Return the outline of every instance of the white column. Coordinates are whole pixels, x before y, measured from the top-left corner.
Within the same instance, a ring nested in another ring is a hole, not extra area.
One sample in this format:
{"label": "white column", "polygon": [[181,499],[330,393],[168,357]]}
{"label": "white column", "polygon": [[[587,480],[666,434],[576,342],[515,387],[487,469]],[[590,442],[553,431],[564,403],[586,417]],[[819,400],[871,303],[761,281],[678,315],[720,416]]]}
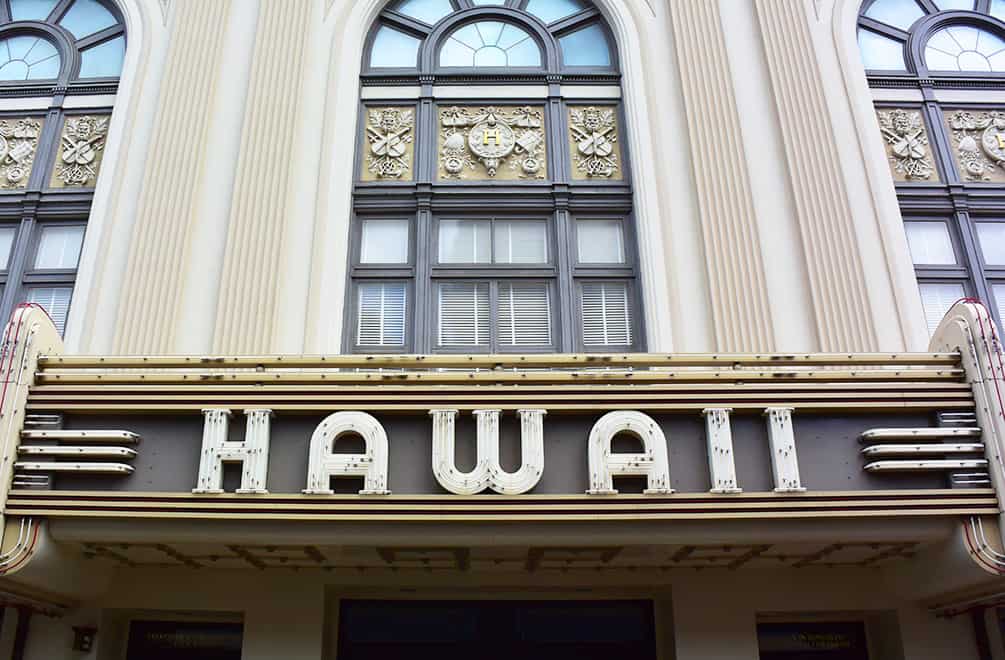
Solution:
{"label": "white column", "polygon": [[775,489],[775,492],[803,492],[807,490],[801,485],[792,420],[792,408],[775,407],[765,409],[764,414],[768,421],[768,432]]}
{"label": "white column", "polygon": [[711,493],[739,493],[743,490],[738,487],[730,423],[731,408],[709,408],[702,411],[706,421],[707,447],[711,481],[712,485]]}
{"label": "white column", "polygon": [[246,409],[246,431],[244,441],[228,441],[230,409],[205,409],[204,413],[204,429],[197,486],[192,493],[223,493],[223,462],[242,462],[241,486],[236,492],[262,494],[268,493],[266,488],[270,435],[270,419],[273,411],[266,409]]}

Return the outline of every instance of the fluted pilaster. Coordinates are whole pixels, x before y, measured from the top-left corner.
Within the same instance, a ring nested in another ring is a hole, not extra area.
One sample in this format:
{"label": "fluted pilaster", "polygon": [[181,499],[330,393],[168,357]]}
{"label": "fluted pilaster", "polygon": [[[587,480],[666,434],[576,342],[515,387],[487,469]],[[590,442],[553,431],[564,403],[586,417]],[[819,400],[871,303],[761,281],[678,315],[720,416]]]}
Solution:
{"label": "fluted pilaster", "polygon": [[280,269],[286,223],[305,221],[290,215],[290,164],[296,161],[295,138],[299,121],[306,39],[310,29],[311,0],[262,0],[258,24],[240,155],[234,190],[213,343],[214,351],[226,353],[263,353],[273,349],[281,274]]}
{"label": "fluted pilaster", "polygon": [[124,353],[171,353],[184,281],[182,274],[185,267],[191,227],[196,220],[196,198],[202,174],[201,145],[205,144],[210,120],[208,110],[217,81],[222,45],[221,34],[232,0],[176,0],[171,8],[169,29],[171,36],[165,67],[166,74],[160,94],[160,104],[145,170],[116,331],[114,350]]}
{"label": "fluted pilaster", "polygon": [[816,62],[809,28],[806,2],[789,0],[754,0],[762,33],[788,164],[788,172],[796,206],[821,351],[877,351],[878,343],[868,298],[867,286],[845,184],[834,150],[826,143],[833,136],[820,73]]}
{"label": "fluted pilaster", "polygon": [[716,351],[771,351],[774,346],[766,286],[750,183],[740,128],[740,119],[736,104],[717,0],[673,0],[670,5],[688,125],[691,151],[710,290]]}

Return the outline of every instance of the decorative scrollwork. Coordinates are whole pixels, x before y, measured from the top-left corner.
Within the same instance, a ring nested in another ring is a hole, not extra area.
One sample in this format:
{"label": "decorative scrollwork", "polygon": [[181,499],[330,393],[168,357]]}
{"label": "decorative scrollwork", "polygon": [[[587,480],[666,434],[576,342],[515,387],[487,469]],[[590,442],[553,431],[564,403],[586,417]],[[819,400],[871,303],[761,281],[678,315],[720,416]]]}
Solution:
{"label": "decorative scrollwork", "polygon": [[389,107],[369,109],[366,136],[369,143],[369,151],[366,157],[366,169],[375,179],[404,178],[410,170],[411,150],[410,146],[413,142],[414,114],[412,109]]}
{"label": "decorative scrollwork", "polygon": [[934,172],[934,166],[930,156],[928,147],[929,143],[924,123],[920,112],[900,109],[885,111],[878,111],[878,117],[883,137],[889,146],[888,151],[890,160],[895,172],[905,180],[926,180],[931,178]]}
{"label": "decorative scrollwork", "polygon": [[[475,109],[453,106],[440,111],[441,135],[440,162],[442,177],[451,179],[478,178],[478,165],[482,167],[488,178],[508,178],[541,179],[546,175],[542,109],[526,106],[515,108],[486,107]],[[501,177],[503,165],[508,165],[510,175]]]}
{"label": "decorative scrollwork", "polygon": [[619,172],[619,161],[616,144],[618,139],[615,108],[590,106],[581,108],[570,108],[569,113],[571,139],[575,145],[574,164],[579,173],[587,178],[612,178]]}
{"label": "decorative scrollwork", "polygon": [[7,188],[19,188],[24,187],[30,174],[35,157],[42,125],[40,121],[32,118],[0,120],[0,187]]}
{"label": "decorative scrollwork", "polygon": [[984,112],[961,111],[954,111],[947,119],[951,130],[961,174],[969,181],[990,181],[994,178],[999,178],[1005,168],[1005,113],[996,111]]}
{"label": "decorative scrollwork", "polygon": [[60,157],[56,167],[55,177],[65,186],[86,186],[96,179],[101,153],[104,148],[108,130],[109,117],[86,115],[77,117],[67,117],[61,137]]}

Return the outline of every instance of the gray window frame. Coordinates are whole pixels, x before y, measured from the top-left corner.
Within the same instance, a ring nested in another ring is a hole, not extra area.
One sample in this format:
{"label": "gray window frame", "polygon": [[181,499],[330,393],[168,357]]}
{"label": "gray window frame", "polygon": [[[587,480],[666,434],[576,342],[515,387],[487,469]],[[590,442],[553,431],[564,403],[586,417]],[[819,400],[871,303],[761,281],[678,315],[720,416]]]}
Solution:
{"label": "gray window frame", "polygon": [[1005,183],[967,181],[958,175],[951,137],[943,119],[943,111],[961,110],[978,111],[1005,110],[1005,104],[944,102],[937,101],[936,89],[980,89],[1005,90],[1005,73],[945,72],[927,70],[923,55],[924,47],[932,33],[949,25],[958,24],[970,25],[990,31],[1005,39],[1005,23],[989,15],[991,0],[977,0],[974,11],[941,11],[929,0],[914,0],[927,13],[906,31],[885,26],[864,15],[874,0],[865,0],[861,5],[858,27],[903,40],[907,70],[900,72],[866,70],[867,81],[873,89],[907,88],[919,90],[923,101],[917,102],[877,101],[874,105],[878,109],[897,107],[921,112],[929,138],[929,146],[940,181],[894,181],[904,222],[917,221],[942,221],[947,224],[958,263],[955,267],[915,263],[915,273],[919,284],[936,283],[961,283],[968,295],[987,301],[989,310],[1001,327],[1005,321],[999,314],[992,287],[1005,282],[1005,268],[989,267],[984,263],[974,223],[988,221],[1005,222]]}
{"label": "gray window frame", "polygon": [[[564,98],[563,87],[589,85],[620,85],[616,44],[598,9],[593,6],[547,26],[521,10],[527,0],[509,0],[505,6],[472,6],[468,0],[451,0],[456,11],[430,26],[388,9],[383,10],[367,36],[360,86],[419,88],[418,98],[387,98],[360,100],[357,125],[365,126],[368,107],[408,107],[415,111],[412,175],[410,180],[363,181],[361,176],[367,143],[363,130],[358,131],[354,164],[354,188],[343,348],[347,352],[402,352],[373,350],[356,345],[357,283],[377,277],[410,278],[411,286],[408,351],[420,353],[531,352],[583,352],[578,282],[584,279],[628,280],[633,312],[633,345],[616,347],[617,351],[645,350],[631,171],[626,139],[619,140],[621,180],[578,180],[572,178],[572,156],[569,152],[567,115],[569,106],[616,105],[621,136],[626,130],[624,111],[620,98]],[[537,181],[446,181],[437,179],[437,108],[443,105],[543,105],[547,152],[547,178]],[[548,219],[549,264],[437,264],[439,221],[447,218]],[[439,69],[435,63],[440,41],[458,27],[470,21],[488,19],[514,23],[540,40],[545,66],[539,69]],[[460,279],[490,281],[492,339],[488,348],[438,348],[435,283]],[[499,348],[496,335],[497,282],[512,279],[550,281],[553,346]],[[362,220],[373,217],[407,217],[411,218],[410,263],[394,270],[359,263]],[[575,217],[620,218],[625,234],[626,264],[579,264],[575,230]],[[595,23],[603,28],[611,56],[611,67],[562,67],[558,37]],[[384,24],[422,39],[416,68],[369,68],[369,55],[376,32]],[[510,85],[514,83],[541,85],[547,92],[544,98],[448,98],[435,95],[435,85]],[[591,347],[591,351],[602,352],[608,347]]]}
{"label": "gray window frame", "polygon": [[49,98],[48,110],[3,110],[0,118],[32,116],[44,120],[32,169],[26,187],[21,189],[0,189],[0,225],[17,227],[7,269],[1,273],[0,318],[9,318],[15,306],[25,300],[29,288],[46,287],[75,287],[77,269],[41,270],[32,268],[42,227],[54,224],[80,225],[86,228],[94,194],[94,187],[51,188],[49,184],[59,152],[61,131],[66,117],[90,115],[108,115],[113,111],[111,106],[66,107],[67,97],[115,94],[118,86],[118,77],[79,79],[80,50],[123,36],[128,44],[123,14],[112,0],[97,0],[117,19],[115,25],[78,40],[58,23],[74,0],[58,0],[46,21],[11,21],[9,0],[0,0],[0,38],[25,34],[36,35],[47,39],[56,46],[61,58],[61,68],[58,77],[50,80],[0,81],[0,98]]}

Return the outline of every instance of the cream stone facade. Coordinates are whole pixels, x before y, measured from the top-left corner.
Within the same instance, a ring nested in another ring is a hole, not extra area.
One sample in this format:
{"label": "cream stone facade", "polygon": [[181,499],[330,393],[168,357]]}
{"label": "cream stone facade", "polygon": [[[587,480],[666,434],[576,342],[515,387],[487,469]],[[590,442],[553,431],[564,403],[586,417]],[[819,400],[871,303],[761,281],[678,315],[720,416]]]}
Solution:
{"label": "cream stone facade", "polygon": [[[600,4],[615,34],[622,67],[627,140],[634,172],[647,345],[653,351],[892,351],[925,349],[928,340],[908,250],[855,39],[856,2],[701,2]],[[364,37],[381,3],[195,2],[137,3],[125,10],[130,40],[101,181],[97,190],[68,327],[67,346],[81,353],[320,353],[340,350],[353,163],[340,155],[353,152],[359,126],[356,108]]]}
{"label": "cream stone facade", "polygon": [[[451,11],[428,21],[387,0],[54,0],[44,16],[20,20],[13,0],[0,0],[0,40],[29,34],[61,44],[61,76],[25,92],[0,77],[0,120],[40,120],[35,133],[0,134],[32,144],[32,158],[72,172],[1,158],[0,222],[87,223],[76,267],[31,268],[39,239],[16,233],[0,304],[14,311],[3,341],[0,404],[0,659],[223,658],[305,660],[401,657],[637,657],[641,660],[1005,660],[1005,370],[994,302],[948,301],[934,325],[905,229],[915,191],[881,130],[882,112],[934,103],[1005,107],[1005,88],[982,79],[967,90],[878,83],[863,65],[858,31],[872,0],[534,0],[576,7],[548,22],[522,1],[441,0]],[[444,62],[440,44],[477,20],[515,27],[539,48],[535,66],[463,67]],[[985,0],[903,0],[929,19],[1005,27]],[[415,42],[419,67],[372,67],[379,26]],[[549,226],[533,259],[498,258],[499,236],[520,224]],[[562,41],[590,27],[611,47],[605,64],[575,69]],[[84,53],[125,35],[121,74],[88,78]],[[617,259],[587,258],[583,220],[617,225]],[[388,233],[407,227],[399,258],[362,253],[366,220]],[[444,258],[445,225],[475,218],[471,260]],[[70,29],[73,2],[92,3],[116,24],[82,36]],[[917,155],[963,214],[970,202],[931,149]],[[28,295],[42,285],[73,290],[63,307]],[[366,295],[379,299],[379,322],[365,315]]]}

